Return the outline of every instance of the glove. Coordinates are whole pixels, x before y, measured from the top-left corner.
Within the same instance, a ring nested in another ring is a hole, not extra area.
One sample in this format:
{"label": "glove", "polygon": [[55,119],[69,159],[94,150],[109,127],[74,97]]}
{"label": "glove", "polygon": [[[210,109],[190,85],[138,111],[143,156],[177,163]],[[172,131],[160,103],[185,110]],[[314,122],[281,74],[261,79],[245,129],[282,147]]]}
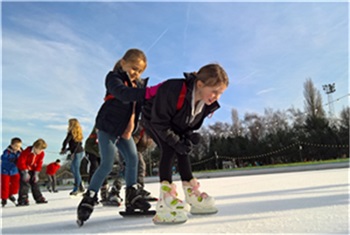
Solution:
{"label": "glove", "polygon": [[62,149],[60,153],[58,154],[62,155],[66,154],[67,150],[66,149]]}
{"label": "glove", "polygon": [[33,182],[36,183],[39,181],[39,172],[36,171],[34,174],[33,178]]}
{"label": "glove", "polygon": [[163,84],[161,83],[158,84],[154,86],[148,87],[146,87],[145,98],[147,100],[153,98],[157,93],[158,88]]}
{"label": "glove", "polygon": [[201,140],[201,135],[198,133],[193,133],[186,135],[185,139],[186,138],[191,141],[192,144],[194,145],[198,145]]}
{"label": "glove", "polygon": [[178,142],[175,146],[175,148],[174,146],[176,152],[181,155],[185,155],[189,154],[192,149],[193,144],[192,143],[189,139],[184,138],[179,141]]}
{"label": "glove", "polygon": [[29,182],[30,178],[30,176],[27,170],[23,170],[25,171],[21,171],[22,179],[23,182]]}

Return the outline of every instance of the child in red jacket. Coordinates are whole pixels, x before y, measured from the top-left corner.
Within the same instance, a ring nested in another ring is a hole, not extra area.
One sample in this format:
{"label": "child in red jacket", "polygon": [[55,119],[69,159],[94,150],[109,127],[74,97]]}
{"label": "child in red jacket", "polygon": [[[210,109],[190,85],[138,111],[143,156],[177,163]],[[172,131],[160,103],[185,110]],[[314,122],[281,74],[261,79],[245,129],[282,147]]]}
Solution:
{"label": "child in red jacket", "polygon": [[[56,173],[60,167],[60,159],[57,159],[56,161],[49,164],[46,169],[46,173],[48,177],[49,182],[48,183],[47,188],[49,192],[53,192],[55,193],[59,191],[57,190],[56,189]],[[52,187],[52,189],[50,188]],[[50,186],[51,184],[51,187]]]}
{"label": "child in red jacket", "polygon": [[42,139],[39,139],[34,142],[32,146],[27,147],[20,155],[17,162],[17,166],[20,173],[20,187],[17,206],[25,206],[29,205],[28,194],[29,188],[30,186],[34,199],[38,204],[43,203],[47,203],[46,199],[43,197],[38,184],[39,178],[39,174],[41,170],[43,162],[44,156],[44,150],[47,146],[46,142]]}

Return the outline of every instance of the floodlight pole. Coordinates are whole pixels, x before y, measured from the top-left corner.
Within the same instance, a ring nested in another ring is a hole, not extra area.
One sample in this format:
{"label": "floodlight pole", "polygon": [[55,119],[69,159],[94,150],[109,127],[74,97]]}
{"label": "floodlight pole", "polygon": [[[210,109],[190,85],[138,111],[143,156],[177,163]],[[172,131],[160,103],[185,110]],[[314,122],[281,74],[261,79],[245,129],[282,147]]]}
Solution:
{"label": "floodlight pole", "polygon": [[335,87],[335,83],[331,84],[327,84],[322,86],[324,91],[325,91],[328,97],[329,113],[330,117],[333,117],[334,113],[334,104],[332,94],[333,93],[336,91]]}

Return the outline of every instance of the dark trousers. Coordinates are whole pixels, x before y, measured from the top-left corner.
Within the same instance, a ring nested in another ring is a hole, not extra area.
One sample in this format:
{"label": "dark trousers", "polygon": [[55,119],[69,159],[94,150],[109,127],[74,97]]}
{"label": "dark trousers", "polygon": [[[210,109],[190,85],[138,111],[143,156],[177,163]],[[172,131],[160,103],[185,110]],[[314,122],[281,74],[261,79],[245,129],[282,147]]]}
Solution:
{"label": "dark trousers", "polygon": [[[86,154],[88,157],[89,163],[90,161],[89,176],[88,178],[88,182],[89,184],[94,173],[99,166],[101,161],[101,158],[93,154],[86,152]],[[103,186],[108,184],[107,179],[105,179],[102,185]]]}
{"label": "dark trousers", "polygon": [[25,182],[24,179],[25,176],[21,171],[20,176],[20,186],[18,198],[18,202],[23,202],[27,200],[28,200],[28,196],[29,188],[31,188],[31,190],[34,200],[37,201],[41,199],[42,195],[40,188],[37,182],[34,182],[33,177],[34,179],[34,171],[29,171],[30,178],[29,182]]}
{"label": "dark trousers", "polygon": [[162,140],[152,128],[152,126],[148,124],[144,124],[146,132],[153,140],[157,145],[159,147],[161,155],[159,165],[159,172],[160,182],[165,181],[172,183],[172,167],[174,163],[175,158],[177,158],[178,168],[179,173],[182,181],[190,181],[193,177],[190,159],[188,155],[180,155],[176,153],[175,149],[166,142]]}
{"label": "dark trousers", "polygon": [[56,189],[56,175],[47,175],[48,179],[48,183],[47,187],[49,190],[51,185],[52,190],[55,191]]}

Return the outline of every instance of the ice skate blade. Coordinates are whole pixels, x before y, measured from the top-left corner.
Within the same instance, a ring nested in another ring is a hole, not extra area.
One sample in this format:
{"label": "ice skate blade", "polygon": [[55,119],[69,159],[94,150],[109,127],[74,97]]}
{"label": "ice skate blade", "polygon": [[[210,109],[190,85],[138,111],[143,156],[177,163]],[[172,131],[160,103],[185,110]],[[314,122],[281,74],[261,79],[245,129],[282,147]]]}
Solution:
{"label": "ice skate blade", "polygon": [[219,211],[218,210],[217,208],[197,208],[191,207],[190,213],[193,215],[206,215],[215,214]]}
{"label": "ice skate blade", "polygon": [[112,207],[120,207],[121,205],[121,203],[111,202],[100,202],[103,206]]}
{"label": "ice skate blade", "polygon": [[143,217],[152,216],[156,214],[156,211],[152,210],[148,210],[148,211],[120,211],[119,214],[124,217]]}
{"label": "ice skate blade", "polygon": [[78,226],[78,227],[82,227],[84,223],[84,221],[82,220],[77,219],[76,222]]}
{"label": "ice skate blade", "polygon": [[176,225],[183,224],[187,222],[187,219],[186,221],[182,221],[170,222],[164,222],[154,221],[152,222],[156,225]]}

